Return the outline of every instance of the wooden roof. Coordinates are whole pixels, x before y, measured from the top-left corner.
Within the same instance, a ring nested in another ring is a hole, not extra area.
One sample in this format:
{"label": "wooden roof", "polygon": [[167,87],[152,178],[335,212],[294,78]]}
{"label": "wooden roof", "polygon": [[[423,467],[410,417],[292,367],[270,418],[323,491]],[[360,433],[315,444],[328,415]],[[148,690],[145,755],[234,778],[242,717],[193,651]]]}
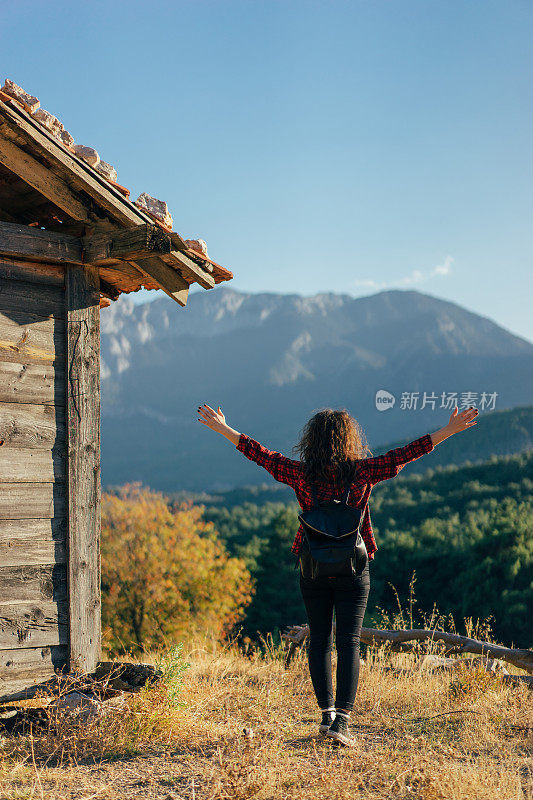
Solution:
{"label": "wooden roof", "polygon": [[[181,305],[185,305],[189,286],[194,282],[207,289],[234,276],[230,271],[193,249],[176,232],[170,231],[130,201],[128,190],[109,180],[83,160],[21,107],[19,102],[0,91],[0,221],[8,224],[1,227],[5,234],[0,237],[0,254],[20,257],[31,252],[31,257],[52,262],[69,261],[98,264],[104,296],[114,299],[121,293],[147,289],[162,289]],[[50,234],[47,238],[53,245],[44,246],[44,230]]]}

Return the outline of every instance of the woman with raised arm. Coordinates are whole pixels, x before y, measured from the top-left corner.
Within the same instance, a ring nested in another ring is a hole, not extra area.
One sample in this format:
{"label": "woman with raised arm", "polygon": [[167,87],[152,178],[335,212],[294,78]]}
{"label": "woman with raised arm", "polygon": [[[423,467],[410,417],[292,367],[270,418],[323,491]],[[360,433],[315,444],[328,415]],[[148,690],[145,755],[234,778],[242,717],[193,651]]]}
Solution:
{"label": "woman with raised arm", "polygon": [[[359,647],[361,630],[370,588],[370,563],[377,549],[372,529],[368,500],[374,484],[396,476],[406,464],[432,451],[437,443],[476,424],[477,408],[470,407],[459,413],[456,406],[447,425],[433,433],[428,433],[402,447],[395,448],[380,456],[372,457],[362,430],[356,420],[345,410],[320,409],[306,424],[299,442],[294,448],[301,460],[293,460],[279,453],[268,449],[252,438],[231,428],[227,423],[220,407],[216,411],[205,403],[198,410],[200,422],[224,436],[249,459],[266,469],[277,480],[293,488],[302,510],[310,509],[314,503],[314,493],[320,504],[341,497],[344,487],[350,486],[347,504],[363,510],[361,533],[369,558],[361,573],[348,576],[307,578],[300,571],[300,588],[308,616],[310,636],[308,655],[309,670],[318,705],[322,712],[319,731],[342,744],[351,745],[353,740],[348,727],[348,720],[354,705],[359,675]],[[337,665],[335,699],[333,694],[331,660],[334,609],[336,620],[336,635]],[[300,524],[291,550],[298,557],[302,548],[303,528]]]}

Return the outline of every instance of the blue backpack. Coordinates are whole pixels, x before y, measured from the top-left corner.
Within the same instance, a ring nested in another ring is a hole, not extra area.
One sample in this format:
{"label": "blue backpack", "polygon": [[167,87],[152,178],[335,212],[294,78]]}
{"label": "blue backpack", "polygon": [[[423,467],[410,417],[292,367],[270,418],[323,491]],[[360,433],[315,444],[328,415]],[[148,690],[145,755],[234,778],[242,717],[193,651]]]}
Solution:
{"label": "blue backpack", "polygon": [[298,517],[303,527],[303,539],[299,559],[300,569],[302,577],[313,580],[320,577],[342,577],[360,575],[368,563],[368,555],[365,544],[360,532],[365,508],[355,508],[347,504],[350,491],[350,483],[344,490],[342,500],[333,500],[319,505],[315,487],[311,486],[314,504],[312,508],[301,512]]}

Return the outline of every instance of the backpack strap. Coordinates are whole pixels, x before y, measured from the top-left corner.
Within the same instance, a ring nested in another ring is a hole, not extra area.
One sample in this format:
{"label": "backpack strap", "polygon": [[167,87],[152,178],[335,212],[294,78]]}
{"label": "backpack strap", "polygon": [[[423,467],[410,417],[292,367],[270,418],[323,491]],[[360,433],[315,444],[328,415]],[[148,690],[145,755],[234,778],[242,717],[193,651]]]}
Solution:
{"label": "backpack strap", "polygon": [[351,489],[351,481],[349,481],[346,485],[346,486],[343,493],[342,500],[344,504],[348,504],[348,499]]}

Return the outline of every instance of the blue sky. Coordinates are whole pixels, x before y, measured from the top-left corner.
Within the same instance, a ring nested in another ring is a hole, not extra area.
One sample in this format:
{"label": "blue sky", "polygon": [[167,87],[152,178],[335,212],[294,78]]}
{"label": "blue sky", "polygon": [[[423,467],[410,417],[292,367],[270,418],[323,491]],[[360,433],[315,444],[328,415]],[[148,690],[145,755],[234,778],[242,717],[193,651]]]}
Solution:
{"label": "blue sky", "polygon": [[78,143],[91,145],[119,171],[119,182],[131,189],[133,200],[142,190],[168,202],[177,232],[206,239],[211,257],[234,271],[235,290],[313,293],[332,290],[362,297],[387,288],[411,288],[454,301],[533,341],[532,286],[533,259],[532,168],[533,5],[527,0],[376,0],[337,2],[235,0],[66,2],[55,0],[1,0],[3,73],[40,98],[42,106],[60,118]]}

